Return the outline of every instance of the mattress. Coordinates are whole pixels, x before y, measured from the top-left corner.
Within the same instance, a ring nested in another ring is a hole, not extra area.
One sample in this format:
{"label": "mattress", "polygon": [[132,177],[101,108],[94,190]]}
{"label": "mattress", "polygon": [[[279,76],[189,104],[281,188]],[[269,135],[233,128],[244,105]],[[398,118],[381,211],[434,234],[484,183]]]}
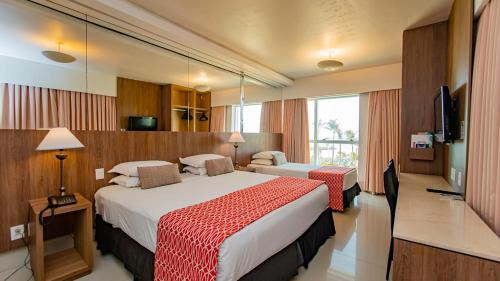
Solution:
{"label": "mattress", "polygon": [[[236,171],[236,172],[213,177],[189,175],[183,174],[183,179],[181,183],[151,189],[127,188],[115,185],[101,188],[95,193],[96,211],[107,222],[120,229],[144,247],[154,253],[156,246],[156,237],[157,225],[162,215],[174,210],[206,201],[276,178],[276,176]],[[278,209],[273,211],[234,234],[225,240],[220,247],[217,270],[217,281],[237,280],[270,257],[300,237],[315,220],[328,206],[328,190],[325,184],[296,200]]]}
{"label": "mattress", "polygon": [[[272,175],[297,177],[304,178],[308,178],[309,171],[320,168],[322,166],[316,165],[297,163],[287,163],[277,166],[270,166],[255,164],[249,164],[247,167],[255,168],[257,173]],[[355,185],[357,181],[357,169],[354,169],[348,173],[344,175],[343,182],[343,190],[349,189]]]}

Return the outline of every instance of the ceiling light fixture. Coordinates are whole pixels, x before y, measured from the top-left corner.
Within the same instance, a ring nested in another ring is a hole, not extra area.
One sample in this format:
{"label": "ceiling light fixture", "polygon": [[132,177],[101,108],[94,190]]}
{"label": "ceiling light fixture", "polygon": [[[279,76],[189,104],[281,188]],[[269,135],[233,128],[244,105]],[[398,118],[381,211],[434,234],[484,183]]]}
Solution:
{"label": "ceiling light fixture", "polygon": [[321,69],[327,71],[334,71],[342,67],[343,65],[343,63],[339,61],[330,59],[326,60],[323,60],[319,62],[318,62],[317,66]]}
{"label": "ceiling light fixture", "polygon": [[331,53],[329,53],[329,58],[325,60],[318,62],[317,66],[321,69],[325,71],[333,71],[337,70],[343,66],[343,63],[337,60],[335,60],[331,59]]}
{"label": "ceiling light fixture", "polygon": [[48,50],[42,51],[42,54],[49,59],[56,62],[61,63],[70,63],[75,61],[77,59],[76,58],[68,54],[64,53],[60,51],[62,43],[60,41],[58,44],[58,51],[50,51]]}
{"label": "ceiling light fixture", "polygon": [[211,90],[211,87],[207,85],[197,85],[194,87],[196,91],[201,92],[207,92]]}

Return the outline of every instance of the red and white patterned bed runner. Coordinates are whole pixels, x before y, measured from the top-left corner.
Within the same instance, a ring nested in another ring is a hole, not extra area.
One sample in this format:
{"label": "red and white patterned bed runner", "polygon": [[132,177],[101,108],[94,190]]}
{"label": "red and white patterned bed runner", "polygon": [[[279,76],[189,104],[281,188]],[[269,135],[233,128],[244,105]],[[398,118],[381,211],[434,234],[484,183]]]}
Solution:
{"label": "red and white patterned bed runner", "polygon": [[343,179],[344,175],[355,169],[349,168],[328,166],[324,166],[314,170],[309,171],[308,174],[309,179],[312,179],[324,181],[328,187],[329,193],[329,206],[334,210],[340,211],[344,211],[343,202]]}
{"label": "red and white patterned bed runner", "polygon": [[287,177],[279,177],[279,178],[222,196],[206,202],[173,211],[162,216],[158,224],[154,274],[155,281],[164,280],[172,281],[181,280],[215,280],[218,260],[219,248],[225,239],[255,221],[272,211],[297,199],[313,190],[325,182],[321,181]]}

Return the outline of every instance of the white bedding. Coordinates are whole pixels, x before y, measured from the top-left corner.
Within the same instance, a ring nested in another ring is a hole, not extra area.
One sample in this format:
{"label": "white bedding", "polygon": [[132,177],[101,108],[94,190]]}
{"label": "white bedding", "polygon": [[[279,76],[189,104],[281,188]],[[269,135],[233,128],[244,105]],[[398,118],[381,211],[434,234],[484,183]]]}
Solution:
{"label": "white bedding", "polygon": [[[288,163],[277,166],[270,166],[254,164],[249,164],[248,167],[255,168],[257,173],[272,175],[285,176],[297,177],[304,178],[308,178],[308,172],[319,168],[322,166],[316,165],[297,163]],[[347,190],[354,186],[357,181],[357,169],[355,169],[350,172],[344,175],[343,182],[343,190]]]}
{"label": "white bedding", "polygon": [[[127,188],[115,185],[99,189],[95,194],[96,208],[97,213],[101,215],[105,221],[120,229],[144,247],[154,253],[156,246],[156,237],[157,225],[161,216],[173,210],[192,205],[216,198],[234,191],[255,185],[276,178],[276,176],[235,171],[237,172],[212,177],[192,175],[188,176],[183,173],[183,182],[173,185],[143,190],[136,188]],[[304,196],[278,209],[273,211],[234,234],[225,240],[220,248],[217,270],[217,280],[237,280],[267,259],[300,237],[328,206],[328,193],[326,185],[322,185]]]}

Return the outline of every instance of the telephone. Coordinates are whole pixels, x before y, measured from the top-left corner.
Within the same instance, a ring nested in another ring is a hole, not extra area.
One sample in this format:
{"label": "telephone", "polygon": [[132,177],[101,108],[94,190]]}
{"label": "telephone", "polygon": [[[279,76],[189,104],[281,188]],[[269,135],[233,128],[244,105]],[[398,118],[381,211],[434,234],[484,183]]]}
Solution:
{"label": "telephone", "polygon": [[[49,196],[48,199],[48,206],[41,211],[39,215],[39,223],[44,226],[45,226],[51,223],[54,217],[54,209],[58,207],[69,205],[77,203],[76,198],[74,195],[65,195],[63,196]],[[51,212],[51,216],[48,221],[44,221],[43,215],[45,211],[49,210],[49,208]]]}

